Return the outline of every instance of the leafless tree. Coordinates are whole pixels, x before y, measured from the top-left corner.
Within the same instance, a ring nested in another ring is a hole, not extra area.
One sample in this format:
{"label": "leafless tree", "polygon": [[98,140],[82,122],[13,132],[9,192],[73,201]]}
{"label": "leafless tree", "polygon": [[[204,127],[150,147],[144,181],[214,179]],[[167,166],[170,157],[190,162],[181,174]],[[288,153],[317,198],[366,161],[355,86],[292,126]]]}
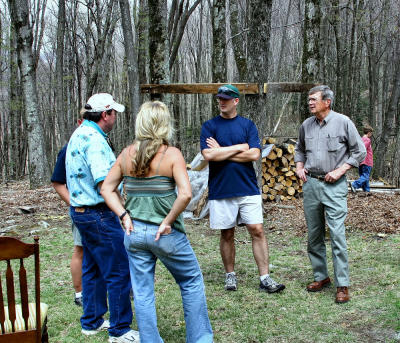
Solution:
{"label": "leafless tree", "polygon": [[29,18],[29,11],[28,2],[21,0],[8,0],[12,22],[15,29],[17,41],[18,63],[21,74],[21,82],[24,94],[28,140],[28,160],[30,183],[32,188],[42,185],[47,184],[50,173],[47,156],[43,139],[44,135],[43,129],[37,103],[37,91],[36,86],[35,63],[32,52],[33,33]]}

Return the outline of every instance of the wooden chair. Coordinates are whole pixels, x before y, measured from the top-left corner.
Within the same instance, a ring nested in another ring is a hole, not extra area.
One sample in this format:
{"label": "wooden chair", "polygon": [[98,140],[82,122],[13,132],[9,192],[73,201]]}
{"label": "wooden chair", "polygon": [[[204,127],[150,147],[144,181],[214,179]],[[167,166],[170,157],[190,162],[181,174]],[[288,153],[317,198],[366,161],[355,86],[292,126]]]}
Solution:
{"label": "wooden chair", "polygon": [[[14,343],[15,342],[22,342],[26,343],[31,342],[48,342],[47,325],[47,304],[40,304],[40,279],[39,256],[39,237],[34,237],[34,244],[27,244],[15,238],[9,237],[0,237],[0,261],[6,261],[6,280],[5,282],[7,290],[6,295],[7,305],[4,304],[5,298],[3,295],[3,289],[1,279],[4,271],[0,270],[0,323],[1,327],[0,342]],[[35,303],[29,305],[28,296],[28,292],[27,273],[24,264],[24,259],[34,255]],[[19,280],[21,303],[17,305],[15,300],[14,281],[14,274],[12,269],[12,265],[16,266],[17,262],[11,263],[11,260],[19,260]]]}

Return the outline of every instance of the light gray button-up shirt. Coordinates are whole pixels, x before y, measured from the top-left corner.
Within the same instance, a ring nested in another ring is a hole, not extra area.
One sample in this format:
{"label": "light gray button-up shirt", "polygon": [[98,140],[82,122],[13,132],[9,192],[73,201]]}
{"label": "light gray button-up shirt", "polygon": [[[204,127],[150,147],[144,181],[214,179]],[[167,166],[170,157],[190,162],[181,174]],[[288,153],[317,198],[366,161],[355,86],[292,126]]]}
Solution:
{"label": "light gray button-up shirt", "polygon": [[338,113],[331,110],[322,123],[314,116],[305,120],[301,126],[299,132],[299,138],[296,145],[295,152],[295,162],[303,162],[306,169],[312,173],[324,175],[338,168],[346,163],[356,167],[363,161],[366,155],[366,151],[365,146],[353,122],[347,116]]}

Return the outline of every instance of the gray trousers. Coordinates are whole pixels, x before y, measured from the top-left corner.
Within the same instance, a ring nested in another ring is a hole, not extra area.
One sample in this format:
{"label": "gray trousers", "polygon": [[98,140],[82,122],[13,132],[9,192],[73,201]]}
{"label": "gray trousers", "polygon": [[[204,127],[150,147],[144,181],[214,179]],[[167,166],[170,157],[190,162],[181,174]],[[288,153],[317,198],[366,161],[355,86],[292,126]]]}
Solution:
{"label": "gray trousers", "polygon": [[349,275],[347,247],[344,222],[347,215],[347,196],[348,190],[346,177],[344,176],[333,184],[324,182],[314,178],[308,177],[308,181],[303,184],[304,204],[304,211],[308,229],[308,253],[314,273],[314,281],[320,281],[328,277],[328,273],[326,257],[325,234],[325,223],[329,227],[330,233],[335,282],[336,287],[349,286]]}

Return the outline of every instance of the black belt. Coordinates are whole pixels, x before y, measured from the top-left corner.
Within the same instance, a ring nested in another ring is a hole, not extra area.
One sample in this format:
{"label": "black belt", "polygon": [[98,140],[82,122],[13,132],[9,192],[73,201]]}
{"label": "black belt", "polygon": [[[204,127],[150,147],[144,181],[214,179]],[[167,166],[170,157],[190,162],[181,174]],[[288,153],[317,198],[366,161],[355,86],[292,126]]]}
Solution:
{"label": "black belt", "polygon": [[313,178],[315,178],[321,181],[325,181],[325,175],[320,174],[316,174],[312,173],[309,172],[307,175]]}
{"label": "black belt", "polygon": [[104,209],[109,209],[107,205],[104,203],[100,203],[92,206],[88,206],[84,205],[85,206],[78,206],[73,208],[78,209],[78,213],[80,208],[80,210],[85,209],[95,209],[99,210]]}

